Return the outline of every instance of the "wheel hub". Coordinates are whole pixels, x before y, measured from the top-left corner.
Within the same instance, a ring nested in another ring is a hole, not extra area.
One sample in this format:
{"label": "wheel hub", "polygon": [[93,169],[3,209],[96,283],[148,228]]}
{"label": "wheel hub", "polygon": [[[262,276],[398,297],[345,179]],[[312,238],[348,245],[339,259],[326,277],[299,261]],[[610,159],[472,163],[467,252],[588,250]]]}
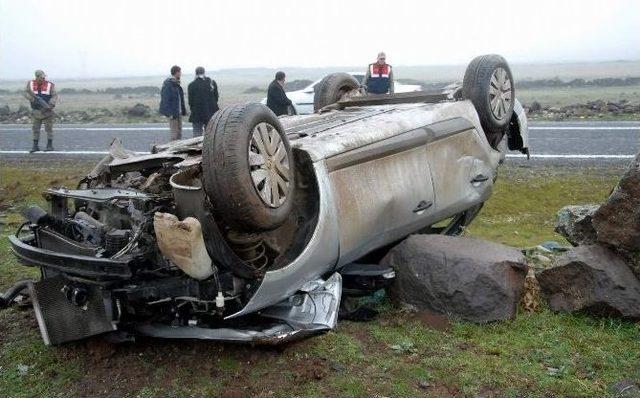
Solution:
{"label": "wheel hub", "polygon": [[276,128],[270,124],[263,122],[254,127],[249,144],[248,153],[250,172],[254,187],[263,202],[269,207],[276,208],[282,205],[286,200],[290,192],[289,157],[285,145]]}
{"label": "wheel hub", "polygon": [[507,112],[511,109],[512,93],[512,86],[507,72],[504,68],[500,67],[495,69],[491,77],[489,89],[489,97],[492,115],[498,120],[502,120],[510,116]]}

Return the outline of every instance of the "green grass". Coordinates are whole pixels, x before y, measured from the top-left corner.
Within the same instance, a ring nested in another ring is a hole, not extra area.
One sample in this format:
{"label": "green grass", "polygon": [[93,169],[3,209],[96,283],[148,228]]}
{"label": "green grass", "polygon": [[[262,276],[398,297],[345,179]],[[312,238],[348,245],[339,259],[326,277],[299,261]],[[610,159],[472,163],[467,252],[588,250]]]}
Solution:
{"label": "green grass", "polygon": [[543,88],[538,88],[516,89],[516,96],[523,104],[530,105],[534,100],[545,106],[556,106],[560,107],[575,104],[583,104],[592,101],[599,100],[616,102],[625,99],[628,101],[636,104],[640,102],[640,86],[608,87],[551,88],[547,87]]}
{"label": "green grass", "polygon": [[[79,397],[94,396],[155,398],[164,397],[414,397],[418,396],[437,397],[611,397],[611,384],[626,378],[640,382],[640,325],[625,321],[552,313],[546,308],[535,314],[520,313],[514,320],[483,325],[455,321],[447,333],[430,329],[410,315],[385,304],[378,319],[368,323],[341,322],[336,330],[278,349],[219,344],[209,342],[139,339],[136,343],[107,348],[96,339],[54,347],[44,347],[31,310],[12,309],[0,311],[0,397]],[[554,213],[565,204],[597,202],[603,199],[616,182],[620,169],[530,169],[507,166],[502,169],[493,195],[467,233],[476,236],[517,246],[531,246],[548,239],[561,240],[553,231]],[[10,164],[0,168],[0,185],[3,201],[0,210],[10,222],[0,238],[0,289],[24,275],[35,275],[17,264],[9,250],[5,237],[18,223],[17,213],[25,201],[43,203],[38,192],[53,182],[67,184],[90,166],[85,164],[64,165]]]}
{"label": "green grass", "polygon": [[570,173],[557,174],[553,168],[545,169],[512,169],[506,176],[500,176],[496,182],[493,195],[485,205],[478,217],[471,225],[467,233],[471,235],[518,247],[531,246],[547,240],[566,242],[562,236],[554,232],[555,216],[560,207],[570,204],[602,203],[619,179],[616,169],[605,172],[590,170],[576,170]]}

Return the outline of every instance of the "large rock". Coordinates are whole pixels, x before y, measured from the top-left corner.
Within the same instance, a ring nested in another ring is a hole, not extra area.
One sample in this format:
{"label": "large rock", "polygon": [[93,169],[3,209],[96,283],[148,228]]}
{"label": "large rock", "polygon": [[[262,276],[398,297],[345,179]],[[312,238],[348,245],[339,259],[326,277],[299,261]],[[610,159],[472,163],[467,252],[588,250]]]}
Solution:
{"label": "large rock", "polygon": [[631,163],[612,193],[607,200],[593,215],[593,225],[597,234],[597,241],[617,250],[627,258],[636,276],[640,277],[640,152]]}
{"label": "large rock", "polygon": [[555,231],[559,233],[567,239],[573,246],[592,244],[596,242],[596,232],[592,224],[592,218],[599,206],[597,205],[585,205],[583,206],[566,206],[559,210],[557,214]]}
{"label": "large rock", "polygon": [[530,112],[540,112],[542,109],[541,104],[537,101],[533,101],[530,106]]}
{"label": "large rock", "polygon": [[605,247],[597,245],[575,247],[558,257],[552,267],[542,271],[537,276],[542,292],[548,296],[550,308],[554,311],[582,311],[596,315],[609,316],[616,316],[636,319],[640,318],[640,281],[633,275],[624,258],[617,253]]}
{"label": "large rock", "polygon": [[132,107],[128,108],[126,111],[129,116],[138,117],[145,117],[149,115],[151,111],[150,107],[146,105],[138,103]]}
{"label": "large rock", "polygon": [[396,269],[396,280],[389,290],[390,297],[397,304],[410,306],[420,310],[427,310],[479,323],[508,319],[515,315],[521,295],[524,279],[527,273],[526,260],[519,250],[498,244],[471,238],[452,237],[440,235],[412,235],[390,251],[381,262]]}

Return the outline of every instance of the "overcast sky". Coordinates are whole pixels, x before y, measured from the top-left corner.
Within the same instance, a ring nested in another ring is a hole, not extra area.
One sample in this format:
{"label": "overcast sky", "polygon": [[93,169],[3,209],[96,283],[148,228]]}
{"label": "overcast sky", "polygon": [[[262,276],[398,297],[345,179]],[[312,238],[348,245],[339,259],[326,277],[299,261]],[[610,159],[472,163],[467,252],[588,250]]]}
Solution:
{"label": "overcast sky", "polygon": [[208,68],[359,65],[374,61],[377,51],[384,50],[390,63],[400,65],[464,64],[477,54],[500,53],[513,63],[557,62],[640,59],[640,0],[534,0],[518,1],[500,0],[482,1],[460,0],[435,1],[369,0],[365,1],[341,0],[198,1],[70,0],[0,0],[0,79],[28,78],[39,67],[55,78],[79,77],[142,76],[165,74],[171,65],[178,64],[190,71],[199,64]]}

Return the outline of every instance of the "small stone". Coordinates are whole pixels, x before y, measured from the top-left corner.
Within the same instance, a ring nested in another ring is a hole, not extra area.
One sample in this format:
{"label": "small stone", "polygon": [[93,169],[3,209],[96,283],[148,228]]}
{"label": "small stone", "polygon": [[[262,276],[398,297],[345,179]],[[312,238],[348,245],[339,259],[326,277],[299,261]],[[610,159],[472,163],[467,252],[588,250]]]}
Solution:
{"label": "small stone", "polygon": [[537,260],[541,262],[547,264],[545,263],[550,263],[552,260],[548,257],[545,256],[541,254],[537,254],[535,257]]}
{"label": "small stone", "polygon": [[17,366],[18,374],[21,376],[26,376],[28,373],[30,366],[22,364],[18,364]]}

